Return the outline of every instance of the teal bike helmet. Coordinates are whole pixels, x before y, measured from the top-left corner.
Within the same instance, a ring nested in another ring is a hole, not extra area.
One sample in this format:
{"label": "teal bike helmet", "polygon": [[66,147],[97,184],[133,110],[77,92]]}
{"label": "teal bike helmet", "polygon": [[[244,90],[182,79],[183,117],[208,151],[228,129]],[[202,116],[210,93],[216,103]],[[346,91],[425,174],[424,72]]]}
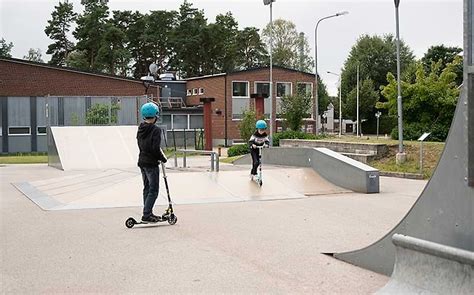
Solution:
{"label": "teal bike helmet", "polygon": [[151,118],[158,117],[159,113],[159,109],[157,105],[151,102],[147,102],[149,103],[145,103],[141,108],[141,116],[144,118]]}
{"label": "teal bike helmet", "polygon": [[258,120],[256,123],[256,128],[259,129],[266,129],[267,127],[267,123],[263,120]]}

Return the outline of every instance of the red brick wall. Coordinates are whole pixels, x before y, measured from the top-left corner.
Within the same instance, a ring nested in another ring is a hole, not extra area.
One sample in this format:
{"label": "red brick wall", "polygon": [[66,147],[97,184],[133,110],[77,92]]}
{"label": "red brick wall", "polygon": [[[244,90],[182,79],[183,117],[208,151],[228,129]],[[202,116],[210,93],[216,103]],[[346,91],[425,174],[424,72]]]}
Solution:
{"label": "red brick wall", "polygon": [[[136,81],[71,71],[6,60],[0,60],[0,96],[46,96],[46,95],[63,96],[132,96],[145,94],[145,89],[141,81]],[[156,93],[156,89],[150,86],[149,93]]]}
{"label": "red brick wall", "polygon": [[[211,97],[215,98],[215,102],[212,103],[212,109],[213,111],[212,118],[213,139],[225,139],[225,122],[224,118],[225,102],[225,76],[218,76],[216,77],[212,77],[194,80],[189,80],[187,83],[187,89],[200,88],[204,89],[204,95],[195,95],[187,96],[186,103],[188,106],[201,104],[199,99],[202,97]],[[221,111],[219,115],[217,111]]]}
{"label": "red brick wall", "polygon": [[[208,97],[213,97],[217,100],[213,104],[213,135],[214,139],[225,139],[224,124],[224,102],[225,76],[211,77],[187,81],[187,89],[204,87],[204,95],[190,96],[187,97],[187,105],[194,105],[199,104],[199,97],[205,96]],[[240,139],[240,135],[238,127],[240,120],[232,120],[232,81],[249,81],[250,90],[250,94],[255,93],[254,84],[255,81],[269,81],[269,69],[260,69],[262,70],[247,71],[235,73],[227,75],[227,112],[228,134],[228,139]],[[273,104],[275,107],[276,99],[276,82],[292,82],[292,92],[296,93],[297,82],[305,82],[314,83],[314,75],[278,68],[273,68],[273,79],[274,83],[273,92]],[[222,115],[217,115],[215,112],[216,108],[222,111]],[[253,106],[253,99],[249,99],[250,105]],[[275,118],[275,111],[272,117]],[[276,124],[273,130],[276,131]]]}

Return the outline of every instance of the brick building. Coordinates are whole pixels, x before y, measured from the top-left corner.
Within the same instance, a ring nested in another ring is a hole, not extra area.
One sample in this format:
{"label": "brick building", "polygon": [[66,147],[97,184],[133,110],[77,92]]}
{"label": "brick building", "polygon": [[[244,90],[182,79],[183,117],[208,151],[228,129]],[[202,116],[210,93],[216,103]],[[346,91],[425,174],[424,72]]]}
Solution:
{"label": "brick building", "polygon": [[[168,130],[175,130],[172,136],[184,137],[183,133],[203,127],[203,112],[200,98],[207,97],[216,98],[212,105],[212,131],[213,145],[223,144],[230,145],[240,140],[238,125],[241,119],[242,111],[254,107],[254,99],[250,98],[253,93],[264,94],[269,93],[269,67],[192,78],[185,80],[164,79],[158,80],[145,91],[144,81],[99,73],[94,73],[11,58],[0,58],[0,152],[7,153],[16,152],[47,151],[46,132],[47,121],[46,114],[46,103],[48,95],[56,98],[50,102],[58,105],[59,113],[56,119],[58,125],[74,125],[68,115],[77,113],[79,109],[84,114],[93,104],[102,102],[109,97],[120,101],[122,118],[116,123],[122,125],[136,124],[140,119],[137,114],[137,104],[132,100],[125,101],[125,97],[142,96],[146,94],[161,102],[162,108],[161,124],[166,125]],[[276,119],[275,132],[281,129],[281,121],[276,115],[280,112],[277,103],[282,95],[290,95],[300,90],[312,94],[314,75],[277,66],[273,67],[274,90],[273,103],[277,106],[274,115]],[[305,123],[306,132],[311,132],[315,121],[309,118]],[[270,103],[267,97],[264,102],[267,119]],[[86,124],[84,115],[78,119],[79,125]],[[192,137],[188,142],[194,142]]]}
{"label": "brick building", "polygon": [[[212,104],[213,113],[212,120],[214,145],[223,144],[229,145],[236,141],[247,139],[240,139],[238,125],[241,119],[242,113],[245,109],[252,108],[255,100],[251,98],[251,94],[269,94],[269,67],[258,68],[228,73],[224,73],[187,79],[187,90],[186,105],[199,105],[201,97],[212,97],[216,99]],[[276,132],[282,129],[281,119],[279,119],[279,101],[282,96],[295,94],[300,91],[313,95],[314,74],[307,73],[278,66],[273,66],[273,101],[274,111],[273,115],[276,124],[274,130]],[[306,119],[304,128],[308,132],[312,132],[314,125],[314,120]],[[266,97],[264,105],[266,117],[269,118],[270,99]]]}
{"label": "brick building", "polygon": [[[58,125],[71,125],[71,118],[67,114],[86,113],[92,104],[106,102],[109,98],[120,101],[122,120],[116,123],[123,125],[137,124],[140,119],[137,114],[137,104],[134,97],[144,97],[146,88],[141,80],[127,78],[99,73],[88,72],[45,64],[10,58],[0,58],[0,153],[26,152],[37,151],[42,152],[47,151],[46,128],[47,124],[46,111],[46,103],[48,95],[55,96],[51,101],[59,107],[60,114],[55,118]],[[148,88],[147,94],[155,97],[164,95],[167,99],[162,109],[163,117],[172,120],[174,115],[179,123],[175,126],[187,128],[190,114],[196,114],[198,119],[193,121],[195,126],[202,126],[202,109],[195,107],[189,108],[183,107],[186,88],[186,81],[160,81]],[[76,121],[80,124],[85,124],[84,117],[79,116]]]}

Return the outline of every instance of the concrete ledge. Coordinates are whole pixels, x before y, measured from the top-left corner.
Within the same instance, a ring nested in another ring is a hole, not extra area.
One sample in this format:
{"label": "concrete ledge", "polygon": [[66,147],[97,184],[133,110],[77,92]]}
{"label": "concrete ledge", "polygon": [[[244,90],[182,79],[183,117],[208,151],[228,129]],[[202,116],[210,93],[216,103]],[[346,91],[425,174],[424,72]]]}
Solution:
{"label": "concrete ledge", "polygon": [[356,192],[367,193],[379,193],[379,171],[372,167],[326,148],[313,148],[312,166],[314,170],[330,181],[338,185]]}
{"label": "concrete ledge", "polygon": [[404,235],[393,234],[392,241],[396,248],[396,259],[393,273],[390,282],[376,293],[378,294],[445,294],[474,294],[474,252],[464,250]]}
{"label": "concrete ledge", "polygon": [[281,147],[297,147],[316,148],[320,147],[327,148],[340,153],[342,153],[372,155],[376,158],[380,158],[387,154],[389,150],[387,144],[361,143],[334,141],[312,140],[290,139],[283,139],[279,141]]}

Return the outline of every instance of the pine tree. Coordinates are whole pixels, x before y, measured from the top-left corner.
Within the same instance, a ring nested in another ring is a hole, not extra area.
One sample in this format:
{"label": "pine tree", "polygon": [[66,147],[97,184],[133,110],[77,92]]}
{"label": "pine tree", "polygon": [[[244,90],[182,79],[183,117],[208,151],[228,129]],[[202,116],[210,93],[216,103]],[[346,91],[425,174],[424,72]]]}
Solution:
{"label": "pine tree", "polygon": [[52,54],[52,58],[49,62],[50,64],[62,66],[66,65],[66,59],[68,55],[72,50],[74,46],[73,42],[69,41],[67,37],[72,22],[75,21],[77,14],[73,12],[73,4],[67,1],[61,2],[55,7],[55,11],[52,12],[52,18],[48,21],[48,25],[44,31],[47,36],[56,42],[49,45],[46,54]]}
{"label": "pine tree", "polygon": [[76,47],[76,49],[83,52],[88,62],[88,69],[101,70],[101,65],[97,61],[99,50],[102,45],[103,36],[107,28],[106,29],[107,18],[109,14],[108,7],[108,0],[82,0],[81,2],[85,7],[83,14],[79,15],[77,19],[77,27],[73,34],[78,41]]}

